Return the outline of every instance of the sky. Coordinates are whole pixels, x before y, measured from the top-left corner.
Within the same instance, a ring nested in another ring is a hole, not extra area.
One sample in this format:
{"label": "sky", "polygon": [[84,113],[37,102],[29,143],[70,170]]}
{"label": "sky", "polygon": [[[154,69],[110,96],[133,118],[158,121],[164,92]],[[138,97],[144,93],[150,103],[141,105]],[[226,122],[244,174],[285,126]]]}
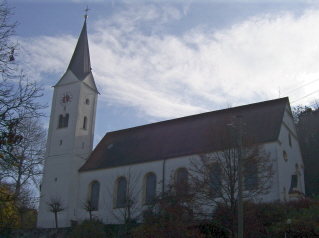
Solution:
{"label": "sky", "polygon": [[316,1],[242,0],[174,0],[170,1],[156,0],[85,0],[11,0],[7,2],[15,14],[12,19],[20,22],[13,39],[19,42],[19,50],[16,59],[30,80],[35,80],[44,86],[44,96],[41,100],[49,106],[45,112],[47,117],[42,120],[48,126],[53,87],[66,71],[84,22],[84,9],[89,8],[87,21],[89,44],[93,74],[100,94],[98,101],[94,145],[96,145],[107,132],[195,114],[274,99],[288,96],[292,107],[299,105],[313,105],[319,98],[319,5]]}

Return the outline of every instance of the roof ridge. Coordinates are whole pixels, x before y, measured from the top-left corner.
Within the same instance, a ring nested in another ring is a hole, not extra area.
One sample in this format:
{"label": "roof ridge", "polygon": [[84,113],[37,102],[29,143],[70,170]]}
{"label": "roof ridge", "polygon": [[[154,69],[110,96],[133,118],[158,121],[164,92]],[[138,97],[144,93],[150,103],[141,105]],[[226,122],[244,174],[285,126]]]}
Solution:
{"label": "roof ridge", "polygon": [[186,116],[176,118],[160,121],[142,125],[126,128],[109,132],[105,133],[108,134],[113,133],[117,132],[116,133],[129,130],[136,129],[147,126],[154,125],[167,122],[167,123],[173,121],[185,119],[206,114],[207,115],[213,113],[222,112],[228,110],[235,110],[240,108],[252,106],[256,106],[260,104],[266,103],[270,103],[275,101],[284,100],[289,100],[288,97],[283,97],[283,98],[268,100],[254,103],[243,105],[238,106],[234,107],[221,109],[210,111],[200,113]]}

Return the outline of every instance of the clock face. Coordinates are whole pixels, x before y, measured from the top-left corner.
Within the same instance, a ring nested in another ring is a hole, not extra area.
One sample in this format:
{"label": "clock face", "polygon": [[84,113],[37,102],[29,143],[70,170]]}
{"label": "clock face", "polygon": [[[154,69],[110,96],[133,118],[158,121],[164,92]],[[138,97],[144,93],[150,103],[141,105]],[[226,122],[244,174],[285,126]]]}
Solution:
{"label": "clock face", "polygon": [[60,99],[60,105],[66,107],[64,106],[68,106],[71,102],[73,97],[71,92],[65,92],[67,93],[63,93],[62,97]]}

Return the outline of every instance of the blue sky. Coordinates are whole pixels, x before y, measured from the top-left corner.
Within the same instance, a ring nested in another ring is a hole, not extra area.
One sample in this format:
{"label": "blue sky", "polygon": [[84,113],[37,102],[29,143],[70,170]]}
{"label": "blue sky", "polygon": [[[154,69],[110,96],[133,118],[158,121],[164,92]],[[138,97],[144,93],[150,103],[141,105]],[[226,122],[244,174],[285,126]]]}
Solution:
{"label": "blue sky", "polygon": [[[43,101],[51,105],[53,86],[64,73],[68,65],[83,24],[84,9],[89,6],[88,30],[92,69],[100,93],[97,112],[95,146],[106,132],[194,114],[273,99],[288,95],[293,106],[300,104],[310,105],[319,99],[319,5],[314,1],[216,1],[212,0],[200,1],[183,0],[169,1],[132,1],[120,1],[76,0],[72,1],[34,0],[11,0],[8,5],[14,8],[14,19],[20,22],[15,38],[20,42],[19,54],[16,58],[30,79],[38,81],[45,86],[45,95]],[[49,117],[50,108],[46,112]],[[47,117],[43,122],[48,123]]]}

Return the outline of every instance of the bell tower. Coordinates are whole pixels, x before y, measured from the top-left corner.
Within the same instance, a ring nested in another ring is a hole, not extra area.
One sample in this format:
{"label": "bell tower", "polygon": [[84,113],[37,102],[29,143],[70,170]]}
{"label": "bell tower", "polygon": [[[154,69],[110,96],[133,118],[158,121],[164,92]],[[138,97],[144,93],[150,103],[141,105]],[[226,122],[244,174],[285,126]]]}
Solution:
{"label": "bell tower", "polygon": [[38,228],[45,228],[55,227],[54,213],[48,211],[49,205],[53,201],[59,201],[65,210],[58,214],[58,223],[59,227],[69,227],[71,220],[77,220],[77,209],[82,208],[78,201],[79,175],[78,170],[85,162],[92,150],[93,144],[95,121],[98,92],[91,70],[86,20],[88,15],[85,15],[84,24],[71,60],[65,73],[54,87],[46,152],[38,217]]}

